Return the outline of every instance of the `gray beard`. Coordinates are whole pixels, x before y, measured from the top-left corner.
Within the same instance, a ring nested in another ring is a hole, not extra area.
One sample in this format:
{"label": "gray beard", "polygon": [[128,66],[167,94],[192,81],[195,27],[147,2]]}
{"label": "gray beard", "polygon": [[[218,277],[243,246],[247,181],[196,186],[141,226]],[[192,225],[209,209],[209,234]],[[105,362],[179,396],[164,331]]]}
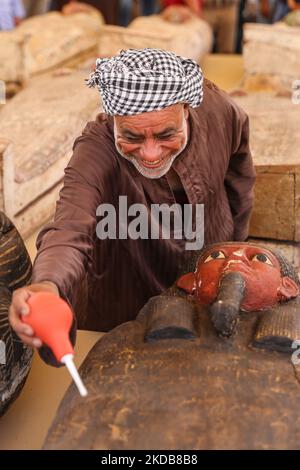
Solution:
{"label": "gray beard", "polygon": [[185,148],[187,144],[187,122],[184,117],[184,124],[183,124],[185,135],[185,141],[181,149],[173,155],[167,159],[166,163],[163,164],[160,168],[156,168],[152,169],[151,168],[147,168],[139,164],[139,163],[135,157],[129,157],[124,154],[121,150],[116,141],[116,127],[114,126],[115,145],[118,152],[125,159],[133,164],[137,171],[145,177],[151,179],[156,179],[160,178],[166,174],[170,169],[174,161],[177,157]]}

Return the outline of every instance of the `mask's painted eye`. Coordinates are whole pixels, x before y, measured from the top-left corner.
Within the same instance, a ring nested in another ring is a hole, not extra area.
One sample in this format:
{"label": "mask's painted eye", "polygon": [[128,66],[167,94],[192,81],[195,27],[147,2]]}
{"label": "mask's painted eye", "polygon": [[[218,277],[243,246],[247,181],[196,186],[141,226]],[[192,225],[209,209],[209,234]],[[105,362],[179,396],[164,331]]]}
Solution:
{"label": "mask's painted eye", "polygon": [[220,259],[224,259],[225,257],[224,253],[221,251],[213,251],[204,261],[204,263],[206,263],[213,260]]}
{"label": "mask's painted eye", "polygon": [[252,257],[252,261],[258,261],[263,263],[268,264],[272,266],[273,265],[269,258],[266,254],[262,253],[258,253]]}

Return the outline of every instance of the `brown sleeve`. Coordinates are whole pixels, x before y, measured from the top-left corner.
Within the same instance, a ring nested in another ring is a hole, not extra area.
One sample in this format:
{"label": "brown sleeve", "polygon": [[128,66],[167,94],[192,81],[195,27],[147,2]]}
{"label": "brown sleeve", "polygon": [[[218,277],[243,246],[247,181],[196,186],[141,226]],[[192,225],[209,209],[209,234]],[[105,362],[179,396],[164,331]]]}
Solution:
{"label": "brown sleeve", "polygon": [[253,192],[256,174],[249,146],[249,119],[245,112],[238,107],[237,105],[233,104],[232,145],[232,152],[225,180],[225,186],[233,218],[234,226],[234,240],[242,241],[248,237],[249,221],[253,204],[254,194]]}
{"label": "brown sleeve", "polygon": [[[37,256],[34,263],[33,270],[32,283],[37,283],[45,280],[54,282],[57,286],[61,295],[72,307],[76,301],[76,293],[85,274],[87,266],[92,262],[92,258],[96,233],[96,210],[102,199],[104,193],[103,184],[108,168],[107,162],[112,162],[112,158],[104,158],[110,152],[92,137],[83,135],[75,141],[73,156],[65,172],[64,182],[56,208],[54,221],[46,225],[40,233],[37,240]],[[39,350],[41,356],[45,362],[58,366],[51,351],[44,347]],[[76,320],[75,319],[69,336],[74,345],[76,335]],[[103,156],[103,165],[99,165],[99,161]],[[104,150],[99,152],[99,148]]]}

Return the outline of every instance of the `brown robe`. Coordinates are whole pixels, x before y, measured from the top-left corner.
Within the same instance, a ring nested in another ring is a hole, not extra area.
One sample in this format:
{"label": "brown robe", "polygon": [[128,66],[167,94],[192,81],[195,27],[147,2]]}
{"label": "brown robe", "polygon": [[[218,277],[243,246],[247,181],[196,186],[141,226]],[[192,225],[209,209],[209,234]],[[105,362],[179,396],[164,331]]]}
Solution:
{"label": "brown robe", "polygon": [[[149,179],[142,176],[133,165],[117,153],[114,142],[113,129],[113,119],[102,114],[93,122],[88,123],[82,135],[75,140],[73,156],[65,171],[64,185],[57,205],[55,219],[42,230],[37,241],[38,253],[34,266],[32,283],[47,280],[54,282],[58,287],[62,296],[74,306],[79,329],[106,331],[124,322],[135,319],[138,312],[149,298],[158,294],[172,284],[176,278],[179,266],[190,253],[185,250],[185,240],[167,239],[153,240],[149,239],[99,240],[96,235],[96,209],[102,203],[114,204],[117,209],[119,195],[126,195],[128,204],[140,203],[146,205],[150,212],[150,204],[176,203],[167,175],[158,179]],[[230,240],[245,240],[248,233],[248,223],[253,201],[253,189],[255,173],[249,149],[249,131],[247,115],[224,93],[206,79],[203,102],[197,109],[190,109],[190,135],[188,145],[173,163],[173,168],[178,175],[184,188],[189,202],[193,204],[203,203],[205,208],[205,244]],[[81,287],[87,289],[87,295],[83,295]]]}

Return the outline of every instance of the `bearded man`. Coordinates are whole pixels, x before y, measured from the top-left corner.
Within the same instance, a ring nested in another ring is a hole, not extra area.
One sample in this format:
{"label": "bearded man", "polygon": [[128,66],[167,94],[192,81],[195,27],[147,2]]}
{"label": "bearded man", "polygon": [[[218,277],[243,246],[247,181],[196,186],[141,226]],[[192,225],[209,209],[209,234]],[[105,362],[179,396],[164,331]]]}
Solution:
{"label": "bearded man", "polygon": [[[28,313],[27,299],[35,292],[50,291],[66,299],[73,307],[79,329],[106,331],[122,323],[136,318],[137,313],[150,297],[157,295],[174,283],[180,265],[189,256],[184,239],[179,237],[175,229],[170,237],[128,236],[119,204],[121,198],[126,199],[129,217],[142,207],[149,216],[152,205],[204,206],[204,244],[230,240],[242,241],[247,238],[249,218],[253,202],[253,189],[255,173],[249,147],[248,117],[231,99],[228,95],[212,83],[204,79],[200,68],[195,62],[166,51],[156,49],[122,50],[119,55],[108,59],[98,59],[95,70],[88,82],[88,86],[97,86],[102,96],[104,113],[99,115],[95,121],[88,123],[81,136],[75,140],[73,155],[65,171],[64,183],[57,206],[54,221],[48,224],[39,235],[37,243],[38,251],[34,265],[31,285],[15,291],[10,311],[11,325],[23,341],[38,348],[42,344],[30,327],[20,321],[20,315]],[[104,215],[103,208],[114,208],[118,225],[117,230],[108,230],[107,237],[99,236],[99,215]]]}

